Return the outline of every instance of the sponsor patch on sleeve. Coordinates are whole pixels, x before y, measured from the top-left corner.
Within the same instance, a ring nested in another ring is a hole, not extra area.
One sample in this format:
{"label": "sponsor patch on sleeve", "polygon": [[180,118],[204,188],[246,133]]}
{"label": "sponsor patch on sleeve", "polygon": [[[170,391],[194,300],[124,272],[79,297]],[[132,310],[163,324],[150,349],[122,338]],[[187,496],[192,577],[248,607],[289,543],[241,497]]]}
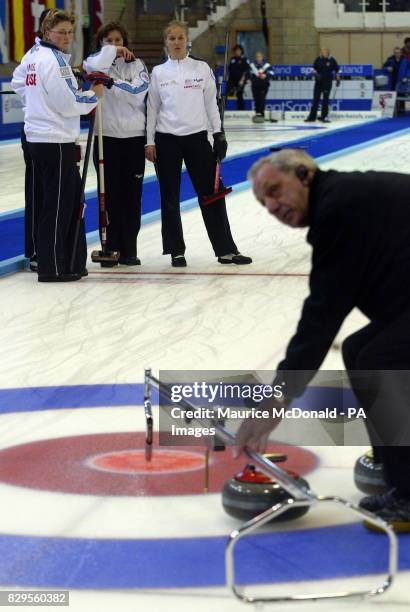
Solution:
{"label": "sponsor patch on sleeve", "polygon": [[60,73],[62,78],[69,78],[72,76],[71,69],[69,66],[62,66],[64,67],[60,67]]}

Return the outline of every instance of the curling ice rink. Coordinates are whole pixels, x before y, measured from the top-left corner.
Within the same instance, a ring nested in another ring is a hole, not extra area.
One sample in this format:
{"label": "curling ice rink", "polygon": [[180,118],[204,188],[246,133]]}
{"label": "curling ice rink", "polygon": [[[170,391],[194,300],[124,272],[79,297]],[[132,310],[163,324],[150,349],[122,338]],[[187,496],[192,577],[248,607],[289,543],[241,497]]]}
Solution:
{"label": "curling ice rink", "polygon": [[[240,267],[222,266],[216,262],[197,207],[183,213],[188,268],[171,269],[169,256],[161,256],[160,222],[143,225],[137,245],[142,267],[103,269],[88,261],[89,277],[72,284],[37,284],[34,273],[24,271],[0,278],[1,304],[0,354],[0,589],[70,589],[70,611],[139,610],[177,612],[239,611],[247,608],[224,587],[224,538],[241,523],[223,513],[220,496],[221,483],[243,467],[244,460],[233,461],[229,451],[211,455],[211,491],[202,493],[203,452],[196,448],[196,468],[186,470],[184,450],[172,471],[165,469],[160,449],[154,447],[154,464],[148,470],[142,460],[126,469],[124,462],[115,471],[97,468],[94,457],[143,448],[144,421],[140,395],[144,368],[176,370],[267,370],[275,368],[295,328],[307,289],[310,255],[304,230],[293,230],[279,224],[255,200],[248,186],[243,184],[227,199],[233,237],[242,253],[253,257],[253,265]],[[246,561],[250,560],[255,592],[273,595],[376,587],[382,579],[378,562],[381,537],[368,532],[348,514],[313,509],[300,520],[265,530],[283,539],[254,539],[242,555],[241,566],[247,575]],[[342,170],[372,169],[408,172],[410,165],[410,129],[325,157],[320,167]],[[361,496],[353,484],[352,465],[364,448],[315,448],[302,448],[302,457],[316,455],[319,464],[306,475],[315,493],[341,496],[357,503]],[[400,571],[392,588],[384,595],[370,600],[267,605],[266,609],[325,610],[407,610],[410,606],[410,536],[399,536]],[[313,134],[302,122],[254,125],[248,120],[227,120],[230,157]],[[0,213],[23,207],[24,166],[19,143],[0,144],[0,180],[2,187]],[[366,322],[357,310],[349,316],[339,334],[338,343]],[[340,352],[332,349],[322,368],[343,369]],[[348,123],[337,122],[326,127],[316,123],[317,132],[345,129]],[[95,175],[92,169],[87,188],[95,188]],[[147,175],[153,174],[151,164],[147,163]]]}

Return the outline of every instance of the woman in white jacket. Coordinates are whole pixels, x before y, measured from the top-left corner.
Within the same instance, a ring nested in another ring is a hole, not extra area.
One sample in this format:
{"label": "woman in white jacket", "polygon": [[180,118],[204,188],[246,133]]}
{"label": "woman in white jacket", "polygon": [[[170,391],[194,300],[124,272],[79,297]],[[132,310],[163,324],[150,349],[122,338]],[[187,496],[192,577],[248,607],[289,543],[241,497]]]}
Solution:
{"label": "woman in white jacket", "polygon": [[[120,252],[119,264],[130,265],[139,265],[140,261],[137,255],[137,239],[141,222],[141,205],[142,187],[145,168],[145,100],[149,85],[149,75],[144,63],[128,50],[128,35],[122,25],[116,22],[111,22],[99,28],[96,38],[97,53],[89,56],[84,62],[86,72],[103,71],[113,78],[113,87],[105,92],[103,111],[103,138],[106,203],[109,221],[107,232],[107,250]],[[94,161],[97,168],[98,160],[98,139],[94,141]],[[118,264],[109,262],[102,262],[101,266],[108,267]]]}
{"label": "woman in white jacket", "polygon": [[[173,21],[164,29],[164,41],[169,57],[153,69],[147,107],[147,137],[146,156],[149,161],[156,163],[161,195],[163,254],[170,254],[172,267],[183,267],[187,266],[180,210],[180,187],[182,163],[184,162],[200,203],[202,196],[210,195],[214,189],[216,159],[221,160],[226,156],[227,144],[217,104],[215,78],[209,64],[188,54],[188,28],[184,22]],[[252,263],[252,259],[239,253],[231,233],[224,197],[215,202],[200,207],[208,235],[219,263],[243,265]],[[213,137],[213,149],[208,140],[208,123]]]}
{"label": "woman in white jacket", "polygon": [[87,274],[85,267],[86,257],[85,231],[81,228],[75,260],[75,273],[69,270],[80,203],[80,181],[76,161],[75,142],[80,133],[80,115],[89,113],[97,106],[97,97],[102,97],[103,85],[94,85],[90,91],[83,92],[77,89],[77,82],[70,66],[68,52],[73,41],[74,18],[65,11],[54,9],[49,12],[42,23],[41,29],[43,38],[25,56],[13,75],[12,87],[24,102],[25,124],[24,128],[33,165],[33,180],[39,175],[42,186],[43,198],[37,232],[38,278],[39,282],[62,282],[78,280]]}

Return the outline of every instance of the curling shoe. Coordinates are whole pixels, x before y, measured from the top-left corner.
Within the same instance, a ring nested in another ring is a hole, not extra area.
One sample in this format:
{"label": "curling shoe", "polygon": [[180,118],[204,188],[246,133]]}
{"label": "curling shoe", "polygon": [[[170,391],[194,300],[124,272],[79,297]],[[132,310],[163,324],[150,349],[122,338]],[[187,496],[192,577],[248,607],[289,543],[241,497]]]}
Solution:
{"label": "curling shoe", "polygon": [[[410,532],[410,498],[402,498],[395,488],[388,492],[388,493],[364,497],[359,503],[359,507],[373,513],[378,517],[390,524],[396,532]],[[376,526],[364,521],[364,525],[369,529],[379,531]]]}
{"label": "curling shoe", "polygon": [[218,257],[218,262],[222,264],[228,264],[245,265],[250,264],[252,263],[252,259],[239,253],[234,253],[236,254],[230,253],[232,254],[227,254],[220,257]]}
{"label": "curling shoe", "polygon": [[33,272],[38,272],[38,262],[36,257],[34,256],[30,258],[29,265],[29,269]]}
{"label": "curling shoe", "polygon": [[172,267],[185,267],[187,266],[187,262],[184,256],[182,255],[178,255],[176,256],[171,256],[171,259]]}
{"label": "curling shoe", "polygon": [[55,275],[43,275],[39,274],[38,278],[38,282],[71,282],[81,280],[82,274],[68,273],[67,274]]}
{"label": "curling shoe", "polygon": [[126,257],[120,257],[119,260],[119,264],[128,266],[132,266],[141,265],[141,262],[139,258],[135,256],[130,256]]}

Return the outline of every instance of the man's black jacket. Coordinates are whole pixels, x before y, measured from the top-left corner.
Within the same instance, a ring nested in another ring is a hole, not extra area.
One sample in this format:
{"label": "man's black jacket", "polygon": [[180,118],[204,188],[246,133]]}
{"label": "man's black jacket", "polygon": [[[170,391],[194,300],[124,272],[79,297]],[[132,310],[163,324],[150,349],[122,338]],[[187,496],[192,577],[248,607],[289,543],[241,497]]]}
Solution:
{"label": "man's black jacket", "polygon": [[343,172],[318,170],[310,187],[309,204],[309,229],[307,240],[313,247],[310,281],[310,294],[305,301],[297,330],[288,346],[285,359],[278,365],[278,370],[311,370],[311,374],[297,376],[286,393],[292,397],[299,396],[324,359],[343,321],[353,308],[358,307],[371,321],[390,322],[405,309],[410,307],[410,175],[385,172]]}
{"label": "man's black jacket", "polygon": [[317,74],[317,78],[324,81],[327,80],[332,80],[334,74],[339,72],[339,66],[336,60],[331,55],[327,58],[320,56],[316,58],[313,64],[313,67]]}

